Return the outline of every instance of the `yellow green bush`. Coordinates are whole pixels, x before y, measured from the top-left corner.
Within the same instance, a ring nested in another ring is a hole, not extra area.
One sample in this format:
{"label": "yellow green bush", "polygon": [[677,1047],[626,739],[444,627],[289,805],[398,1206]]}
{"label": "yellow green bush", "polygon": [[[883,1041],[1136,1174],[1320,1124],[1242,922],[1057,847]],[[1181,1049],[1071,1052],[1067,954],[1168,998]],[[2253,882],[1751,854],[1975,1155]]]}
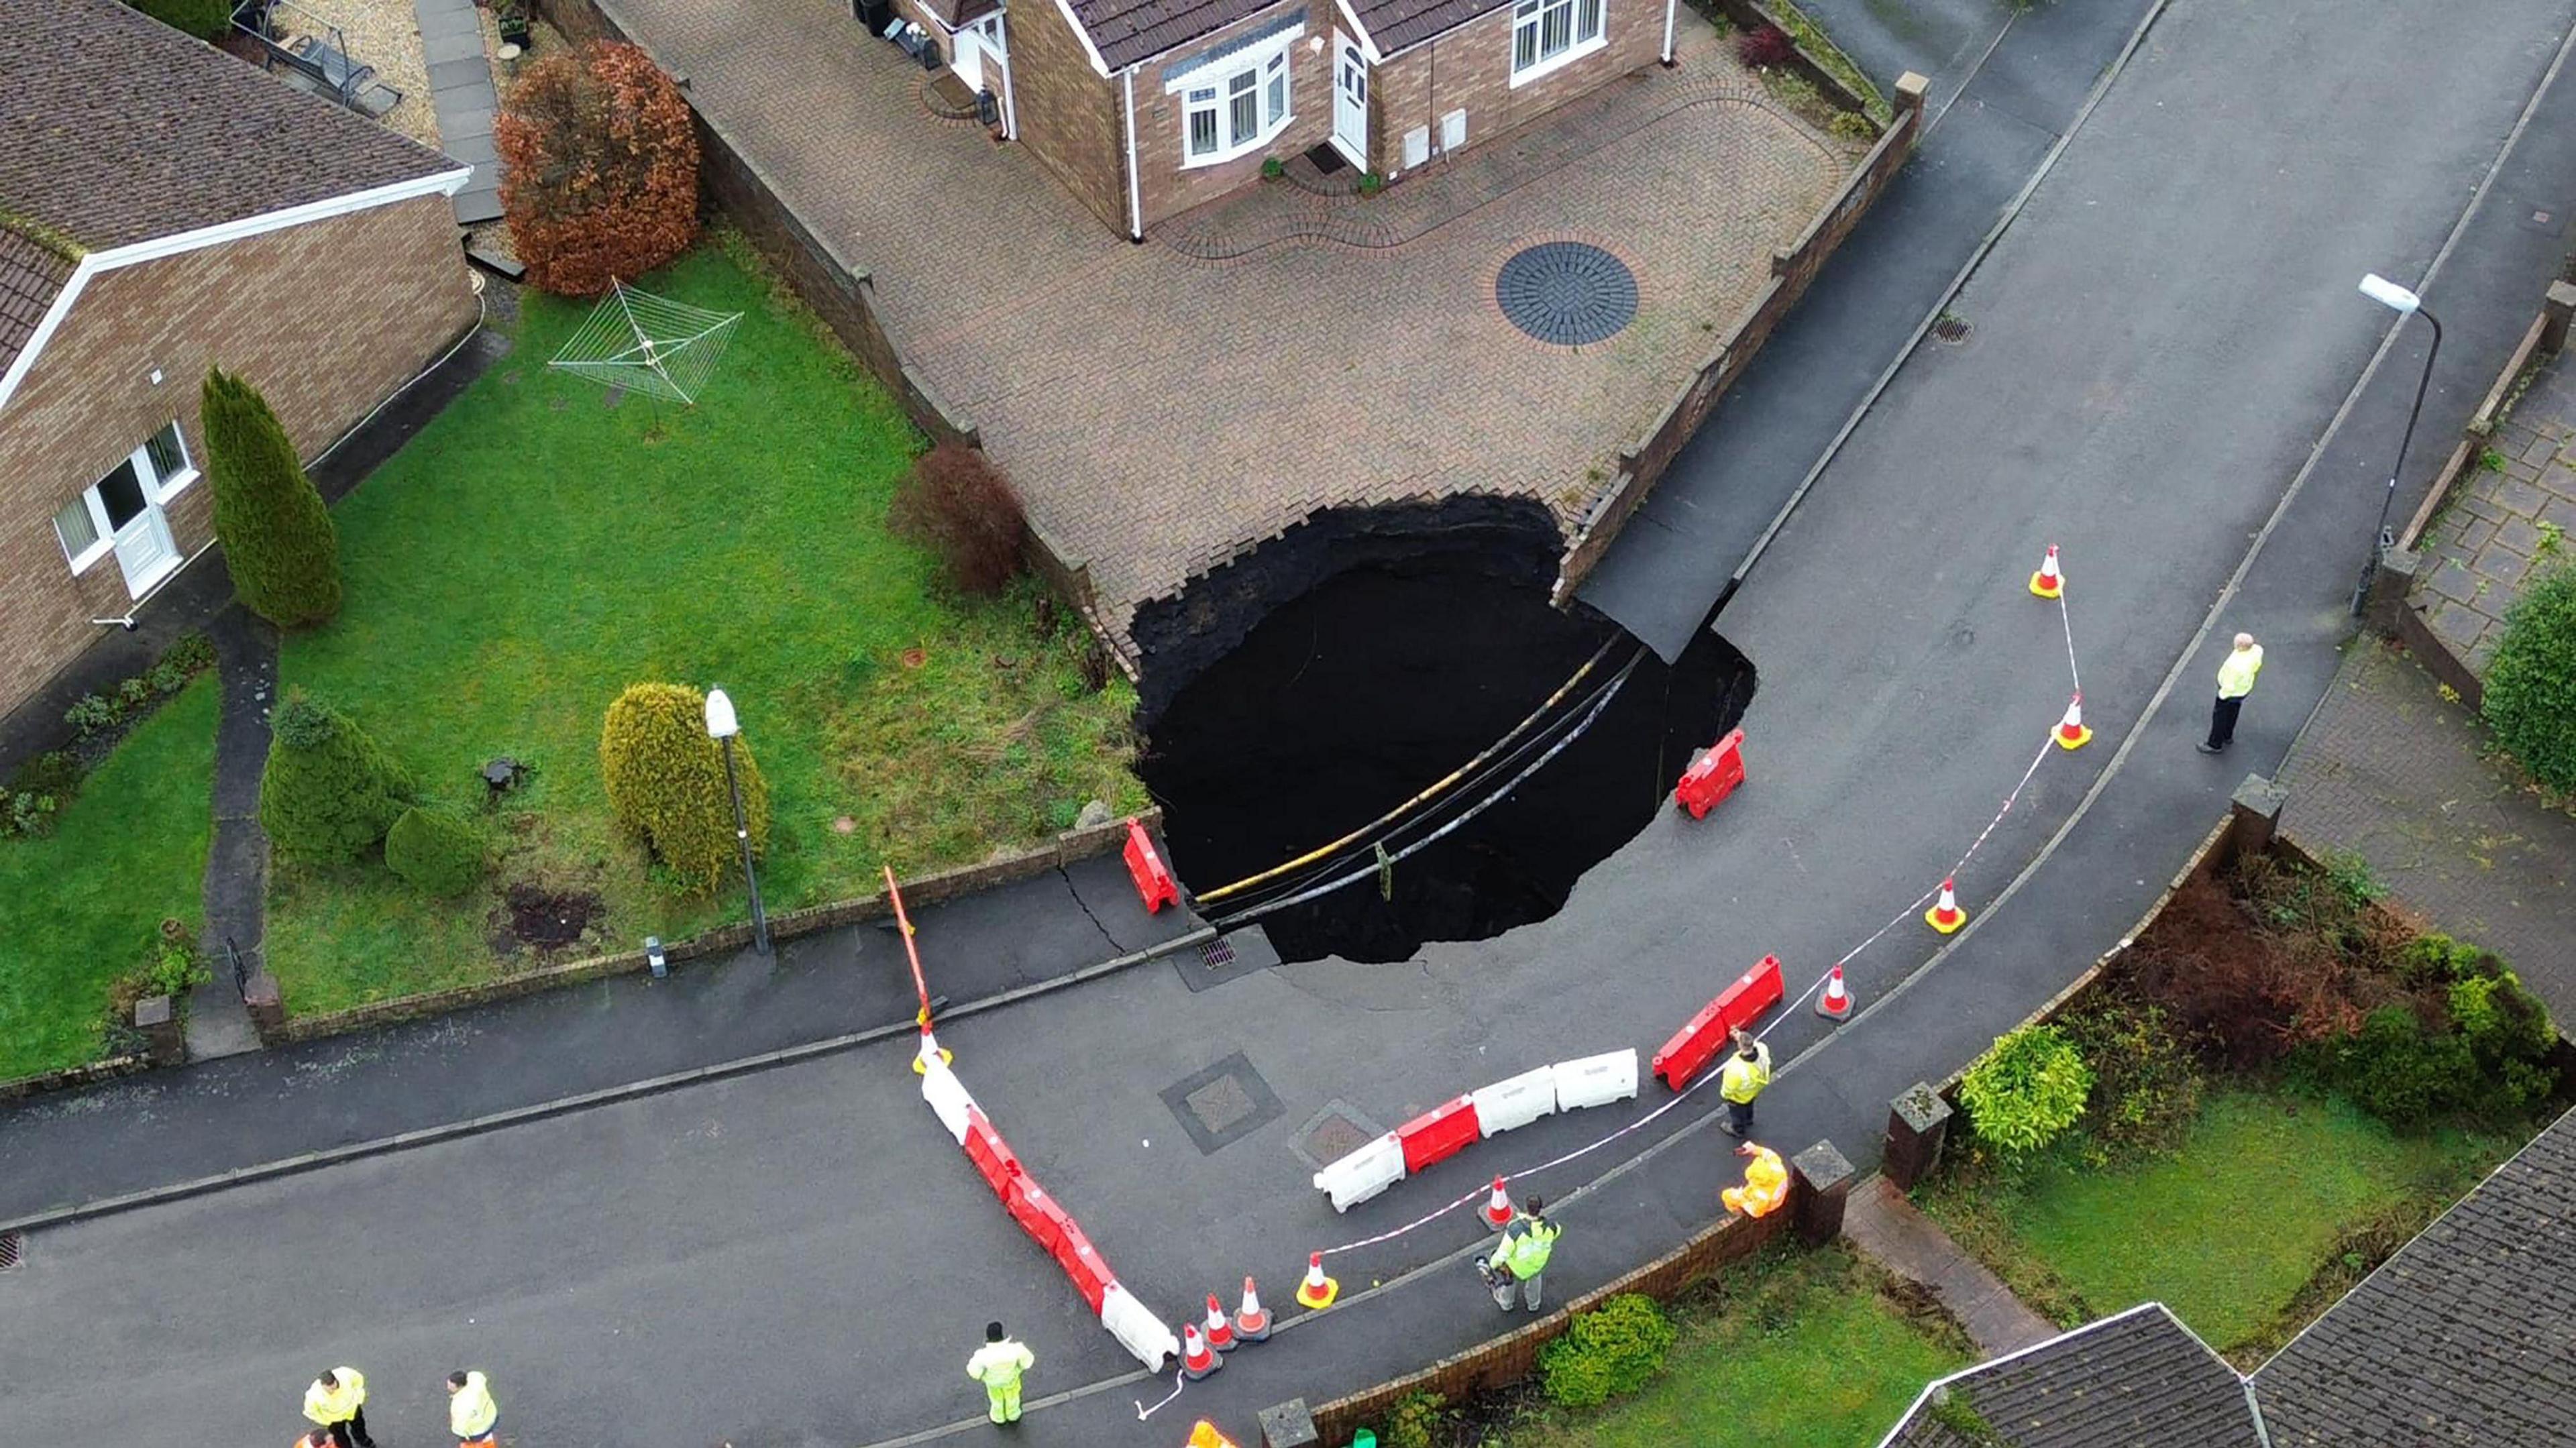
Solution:
{"label": "yellow green bush", "polygon": [[[693,688],[663,682],[631,684],[608,709],[600,742],[601,774],[610,806],[619,823],[640,837],[688,890],[711,891],[738,862],[733,806],[719,744],[705,731],[703,693]],[[764,854],[771,824],[768,792],[746,737],[734,740],[734,756],[754,855]]]}

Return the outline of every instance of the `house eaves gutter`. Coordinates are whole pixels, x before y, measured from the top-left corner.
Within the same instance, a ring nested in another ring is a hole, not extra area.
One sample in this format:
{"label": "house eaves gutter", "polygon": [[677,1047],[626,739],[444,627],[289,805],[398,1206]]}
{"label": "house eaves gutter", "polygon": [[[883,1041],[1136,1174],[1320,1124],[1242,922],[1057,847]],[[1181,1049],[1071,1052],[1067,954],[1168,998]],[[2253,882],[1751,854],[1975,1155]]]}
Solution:
{"label": "house eaves gutter", "polygon": [[0,408],[5,408],[90,281],[102,273],[431,194],[454,196],[472,175],[469,167],[457,168],[270,212],[83,255],[6,373],[0,375]]}

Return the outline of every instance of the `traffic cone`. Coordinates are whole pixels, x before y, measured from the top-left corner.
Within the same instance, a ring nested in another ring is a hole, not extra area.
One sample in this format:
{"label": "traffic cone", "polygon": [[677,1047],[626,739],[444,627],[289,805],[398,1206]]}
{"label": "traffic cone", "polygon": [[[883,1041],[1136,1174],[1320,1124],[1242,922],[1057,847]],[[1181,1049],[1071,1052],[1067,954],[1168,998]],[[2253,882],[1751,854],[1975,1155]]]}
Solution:
{"label": "traffic cone", "polygon": [[2071,751],[2081,747],[2093,737],[2093,732],[2082,723],[2080,703],[2081,697],[2079,692],[2071,701],[2068,709],[2055,734],[2056,741],[2061,749]]}
{"label": "traffic cone", "polygon": [[1234,1321],[1234,1331],[1238,1342],[1259,1342],[1267,1339],[1271,1332],[1271,1318],[1258,1299],[1253,1277],[1248,1275],[1244,1281],[1242,1302]]}
{"label": "traffic cone", "polygon": [[1837,964],[1831,969],[1822,994],[1815,1005],[1816,1012],[1827,1019],[1838,1023],[1849,1018],[1853,1008],[1851,996],[1846,988],[1841,965]]}
{"label": "traffic cone", "polygon": [[942,1065],[953,1064],[953,1053],[939,1046],[931,1030],[925,1025],[920,1033],[920,1045],[912,1067],[916,1074],[926,1074],[928,1061],[935,1057]]}
{"label": "traffic cone", "polygon": [[1937,902],[1924,915],[1926,922],[1939,933],[1946,935],[1956,932],[1967,922],[1966,912],[1957,905],[1953,879],[1945,879],[1941,885]]}
{"label": "traffic cone", "polygon": [[2031,593],[2043,599],[2056,600],[2062,596],[2063,581],[2058,562],[2058,548],[2054,545],[2048,545],[2041,568],[2031,576],[2029,586]]}
{"label": "traffic cone", "polygon": [[1182,1372],[1191,1382],[1203,1379],[1223,1366],[1223,1361],[1211,1348],[1196,1322],[1184,1322]]}
{"label": "traffic cone", "polygon": [[1310,1309],[1320,1309],[1331,1305],[1338,1295],[1338,1282],[1324,1274],[1321,1252],[1310,1253],[1309,1270],[1294,1297],[1299,1304]]}
{"label": "traffic cone", "polygon": [[1488,1202],[1481,1210],[1481,1217],[1491,1229],[1499,1231],[1508,1226],[1515,1213],[1506,1192],[1504,1177],[1498,1175],[1494,1180]]}
{"label": "traffic cone", "polygon": [[1214,1293],[1207,1296],[1207,1314],[1204,1325],[1204,1335],[1210,1347],[1221,1354],[1233,1350],[1237,1343],[1232,1325],[1222,1308],[1218,1297]]}

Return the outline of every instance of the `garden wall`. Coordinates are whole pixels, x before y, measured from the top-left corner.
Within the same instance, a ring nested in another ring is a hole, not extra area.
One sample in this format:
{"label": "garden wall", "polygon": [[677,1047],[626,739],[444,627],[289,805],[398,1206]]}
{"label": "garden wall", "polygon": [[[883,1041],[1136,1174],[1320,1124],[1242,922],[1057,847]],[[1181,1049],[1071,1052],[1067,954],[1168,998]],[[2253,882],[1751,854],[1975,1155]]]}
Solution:
{"label": "garden wall", "polygon": [[[1742,374],[1830,258],[1902,170],[1920,136],[1927,79],[1910,71],[1896,83],[1895,119],[1792,245],[1773,254],[1771,279],[1700,364],[1675,398],[1636,440],[1619,449],[1616,472],[1589,505],[1562,562],[1552,601],[1563,608],[1658,482],[1674,456],[1702,424],[1729,386]],[[1824,78],[1835,96],[1850,94],[1801,50],[1801,73]]]}

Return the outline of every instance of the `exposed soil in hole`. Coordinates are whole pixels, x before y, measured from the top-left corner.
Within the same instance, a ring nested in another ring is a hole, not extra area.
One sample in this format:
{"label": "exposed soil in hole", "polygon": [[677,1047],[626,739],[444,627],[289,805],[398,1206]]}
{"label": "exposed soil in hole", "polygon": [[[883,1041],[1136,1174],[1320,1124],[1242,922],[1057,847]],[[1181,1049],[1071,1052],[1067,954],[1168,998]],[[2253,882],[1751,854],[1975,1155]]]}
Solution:
{"label": "exposed soil in hole", "polygon": [[521,944],[541,949],[559,948],[579,942],[587,928],[604,913],[604,905],[596,894],[588,891],[553,891],[523,881],[508,886],[503,895],[510,937]]}
{"label": "exposed soil in hole", "polygon": [[[1552,610],[1543,588],[1486,576],[1470,558],[1451,555],[1348,570],[1275,611],[1175,696],[1155,725],[1139,772],[1164,806],[1173,864],[1196,889],[1207,890],[1286,861],[1364,824],[1468,761],[1518,723],[1608,639],[1618,641],[1577,697],[1609,678],[1635,647],[1606,620]],[[1705,634],[1672,669],[1648,653],[1588,732],[1503,801],[1392,869],[1391,899],[1374,876],[1261,919],[1284,959],[1405,960],[1426,940],[1484,939],[1559,911],[1578,876],[1636,834],[1662,806],[1690,750],[1708,743],[1740,717],[1755,685],[1752,666],[1724,640]],[[1459,798],[1440,818],[1507,781],[1518,766]],[[1219,917],[1265,895],[1259,891],[1208,908]],[[1328,873],[1335,877],[1369,861],[1365,850]]]}

